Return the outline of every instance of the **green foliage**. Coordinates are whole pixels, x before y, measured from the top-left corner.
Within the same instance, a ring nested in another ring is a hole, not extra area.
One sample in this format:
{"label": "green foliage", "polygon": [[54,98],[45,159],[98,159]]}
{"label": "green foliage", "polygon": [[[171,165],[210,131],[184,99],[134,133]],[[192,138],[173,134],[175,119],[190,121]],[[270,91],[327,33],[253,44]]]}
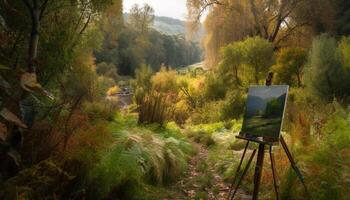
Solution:
{"label": "green foliage", "polygon": [[255,84],[259,84],[260,80],[264,80],[269,69],[273,63],[274,60],[273,51],[274,48],[272,44],[266,40],[259,37],[253,37],[255,38],[250,38],[246,39],[243,43],[244,48],[245,62],[247,65],[253,69]]}
{"label": "green foliage", "polygon": [[117,69],[115,65],[111,64],[113,63],[108,64],[104,62],[100,63],[96,66],[96,71],[98,75],[108,77],[113,79],[116,80],[118,79]]}
{"label": "green foliage", "polygon": [[228,89],[223,79],[219,78],[219,75],[214,73],[209,73],[206,77],[205,83],[204,94],[206,99],[213,100],[217,100],[222,99],[225,97],[227,89]]}
{"label": "green foliage", "polygon": [[221,62],[219,66],[219,72],[222,77],[229,83],[234,84],[240,86],[243,84],[248,84],[252,82],[258,85],[261,80],[266,78],[266,75],[274,61],[274,57],[273,54],[274,48],[272,44],[266,40],[259,37],[251,37],[243,41],[235,42],[226,46],[222,50],[222,58]]}
{"label": "green foliage", "polygon": [[193,139],[195,142],[200,143],[208,147],[215,144],[215,142],[212,137],[212,133],[208,132],[206,132],[203,130],[199,130],[197,131],[188,131],[187,134],[188,137]]}
{"label": "green foliage", "polygon": [[78,177],[77,187],[79,190],[86,191],[85,197],[89,199],[101,199],[115,197],[129,199],[138,199],[143,196],[143,192],[150,192],[142,190],[149,184],[161,186],[169,184],[177,180],[186,168],[188,157],[194,153],[192,146],[184,139],[180,132],[178,127],[173,123],[169,123],[165,128],[153,127],[138,127],[136,121],[135,116],[128,115],[124,116],[117,114],[114,121],[109,123],[107,132],[103,129],[106,125],[94,125],[95,129],[81,131],[74,136],[67,155],[70,171]]}
{"label": "green foliage", "polygon": [[337,49],[337,55],[340,60],[341,64],[346,70],[350,70],[350,37],[343,37],[340,41],[340,42]]}
{"label": "green foliage", "polygon": [[[22,171],[16,176],[10,179],[3,184],[0,193],[0,198],[5,200],[9,200],[21,198],[26,199],[35,199],[56,198],[64,198],[62,194],[65,190],[69,190],[69,184],[74,178],[74,177],[62,169],[61,164],[49,159],[37,164],[30,168],[26,169]],[[56,194],[59,193],[59,195]]]}
{"label": "green foliage", "polygon": [[[87,195],[93,199],[102,199],[108,196],[113,190],[117,190],[119,188],[123,188],[127,190],[118,192],[118,195],[132,196],[132,193],[141,181],[142,175],[141,167],[139,166],[136,152],[133,152],[133,150],[127,151],[123,150],[123,146],[119,146],[114,148],[111,152],[105,154],[98,165],[90,172],[89,179],[88,181],[91,185],[91,192]],[[94,187],[98,184],[98,188]]]}
{"label": "green foliage", "polygon": [[273,71],[277,73],[276,83],[280,83],[285,84],[292,86],[296,86],[300,87],[304,84],[302,82],[303,72],[304,66],[307,60],[307,55],[305,50],[301,48],[295,47],[291,47],[289,48],[284,48],[279,51],[277,55],[276,61],[276,65],[273,66]]}
{"label": "green foliage", "polygon": [[115,113],[117,109],[116,106],[107,102],[95,102],[93,103],[89,102],[85,102],[83,105],[83,110],[92,121],[112,121],[114,117],[114,113]]}
{"label": "green foliage", "polygon": [[174,67],[183,67],[200,61],[201,57],[201,51],[198,42],[188,41],[184,35],[170,35],[164,34],[152,28],[154,16],[154,10],[148,5],[141,6],[136,5],[132,8],[129,14],[125,14],[128,23],[124,23],[120,12],[120,5],[117,5],[107,10],[103,17],[100,24],[100,28],[104,35],[103,48],[99,51],[95,51],[97,63],[102,63],[104,62],[116,66],[120,75],[133,75],[135,70],[142,64],[150,65],[154,71],[158,71],[162,64]]}
{"label": "green foliage", "polygon": [[114,87],[115,86],[115,82],[114,79],[109,78],[104,76],[100,76],[97,78],[96,89],[97,90],[96,93],[97,97],[101,99],[106,97],[106,94],[108,94],[109,89]]}
{"label": "green foliage", "polygon": [[221,120],[238,119],[242,117],[244,112],[244,107],[246,102],[246,98],[242,90],[232,90],[226,94],[226,97],[224,102],[222,106],[220,111],[221,115]]}
{"label": "green foliage", "polygon": [[135,4],[130,10],[129,16],[128,17],[128,21],[132,27],[142,34],[146,32],[150,27],[153,23],[154,19],[154,10],[150,5],[146,4],[145,4],[141,7],[137,4]]}
{"label": "green foliage", "polygon": [[238,85],[242,85],[242,79],[243,79],[242,75],[244,66],[243,67],[244,59],[244,46],[243,42],[235,42],[233,43],[228,45],[222,48],[221,52],[222,56],[222,60],[220,64],[219,65],[219,72],[223,79],[226,81],[224,82]]}
{"label": "green foliage", "polygon": [[326,35],[322,35],[315,39],[314,39],[312,47],[309,58],[307,69],[305,76],[307,76],[306,81],[307,87],[315,94],[319,96],[323,99],[327,101],[331,101],[334,97],[336,98],[343,99],[349,96],[350,86],[349,69],[343,64],[346,64],[346,50],[349,48],[347,44],[348,43],[346,39],[342,40],[339,47],[335,39],[330,37]]}
{"label": "green foliage", "polygon": [[175,105],[173,105],[177,102],[178,94],[178,86],[176,78],[176,71],[167,68],[163,66],[160,71],[150,77],[151,73],[150,68],[144,67],[140,69],[142,70],[136,72],[136,79],[134,82],[135,98],[138,106],[139,112],[139,123],[143,123],[147,124],[157,123],[163,125],[165,121],[172,118],[171,112],[175,109]]}
{"label": "green foliage", "polygon": [[186,122],[190,124],[195,124],[193,125],[202,124],[219,122],[221,118],[221,113],[219,112],[217,112],[221,110],[223,103],[223,101],[210,101],[206,103],[205,103],[200,107],[195,110],[191,115],[190,117]]}

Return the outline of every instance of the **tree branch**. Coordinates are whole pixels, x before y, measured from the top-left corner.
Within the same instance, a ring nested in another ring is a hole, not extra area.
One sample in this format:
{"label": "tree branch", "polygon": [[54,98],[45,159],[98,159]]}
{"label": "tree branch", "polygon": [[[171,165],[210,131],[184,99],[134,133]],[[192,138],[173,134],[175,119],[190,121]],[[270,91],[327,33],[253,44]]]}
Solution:
{"label": "tree branch", "polygon": [[45,0],[43,4],[40,6],[40,10],[39,19],[41,20],[43,17],[43,15],[47,7],[47,5],[49,1],[50,0]]}
{"label": "tree branch", "polygon": [[197,13],[196,22],[199,22],[202,15],[205,10],[209,7],[215,5],[224,5],[218,0],[214,0],[209,2],[206,0],[205,1],[204,5],[202,5],[200,10],[198,14]]}

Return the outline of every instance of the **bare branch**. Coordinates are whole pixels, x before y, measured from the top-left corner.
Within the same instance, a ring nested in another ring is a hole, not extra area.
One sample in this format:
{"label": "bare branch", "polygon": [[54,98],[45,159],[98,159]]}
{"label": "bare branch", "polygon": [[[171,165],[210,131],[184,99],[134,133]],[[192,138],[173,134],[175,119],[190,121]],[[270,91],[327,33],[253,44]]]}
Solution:
{"label": "bare branch", "polygon": [[45,0],[43,4],[40,6],[40,10],[39,19],[41,20],[43,17],[43,15],[46,9],[47,5],[49,1],[50,0]]}
{"label": "bare branch", "polygon": [[281,42],[286,39],[290,36],[299,28],[305,26],[310,25],[310,23],[306,22],[298,24],[297,24],[291,28],[288,29],[286,34],[280,38],[275,42],[276,46]]}
{"label": "bare branch", "polygon": [[205,2],[202,6],[196,18],[196,22],[199,22],[202,15],[207,9],[207,8],[212,6],[215,5],[222,5],[224,4],[219,1],[220,0],[215,0],[211,1],[205,0]]}

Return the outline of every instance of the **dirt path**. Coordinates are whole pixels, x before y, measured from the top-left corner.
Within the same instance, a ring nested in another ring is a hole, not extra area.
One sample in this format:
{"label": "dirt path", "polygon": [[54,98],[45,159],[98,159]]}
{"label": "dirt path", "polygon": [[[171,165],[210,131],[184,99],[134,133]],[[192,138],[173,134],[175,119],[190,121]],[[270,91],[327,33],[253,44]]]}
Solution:
{"label": "dirt path", "polygon": [[[184,178],[177,183],[174,187],[174,191],[176,191],[176,194],[173,199],[189,199],[218,200],[222,200],[227,199],[229,189],[229,185],[222,181],[221,177],[217,174],[213,166],[209,165],[207,161],[208,154],[208,150],[201,145],[194,142],[194,146],[198,149],[198,154],[190,159],[188,170],[184,176]],[[237,194],[235,199],[246,200],[250,200],[251,196],[245,194],[240,189]]]}

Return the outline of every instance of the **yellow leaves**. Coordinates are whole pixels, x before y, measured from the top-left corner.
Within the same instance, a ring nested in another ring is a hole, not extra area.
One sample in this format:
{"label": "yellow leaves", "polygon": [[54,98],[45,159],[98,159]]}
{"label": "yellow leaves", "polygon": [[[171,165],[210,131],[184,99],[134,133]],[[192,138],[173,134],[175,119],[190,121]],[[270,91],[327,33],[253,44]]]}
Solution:
{"label": "yellow leaves", "polygon": [[113,96],[117,94],[119,91],[120,93],[120,88],[118,86],[114,86],[114,87],[109,88],[107,92],[108,97],[109,96]]}
{"label": "yellow leaves", "polygon": [[42,94],[46,96],[51,99],[54,99],[53,95],[49,93],[49,92],[42,88],[42,87],[37,81],[37,77],[35,73],[31,73],[25,72],[21,77],[20,83],[22,88],[27,91],[30,92],[37,92]]}
{"label": "yellow leaves", "polygon": [[27,126],[14,114],[6,108],[3,108],[0,112],[0,116],[1,116],[6,120],[23,128],[27,128]]}
{"label": "yellow leaves", "polygon": [[166,67],[162,66],[161,70],[155,74],[152,78],[152,82],[155,89],[159,91],[168,92],[169,92],[173,91],[177,89],[177,83],[176,78],[177,74],[175,70],[170,69],[166,69]]}

